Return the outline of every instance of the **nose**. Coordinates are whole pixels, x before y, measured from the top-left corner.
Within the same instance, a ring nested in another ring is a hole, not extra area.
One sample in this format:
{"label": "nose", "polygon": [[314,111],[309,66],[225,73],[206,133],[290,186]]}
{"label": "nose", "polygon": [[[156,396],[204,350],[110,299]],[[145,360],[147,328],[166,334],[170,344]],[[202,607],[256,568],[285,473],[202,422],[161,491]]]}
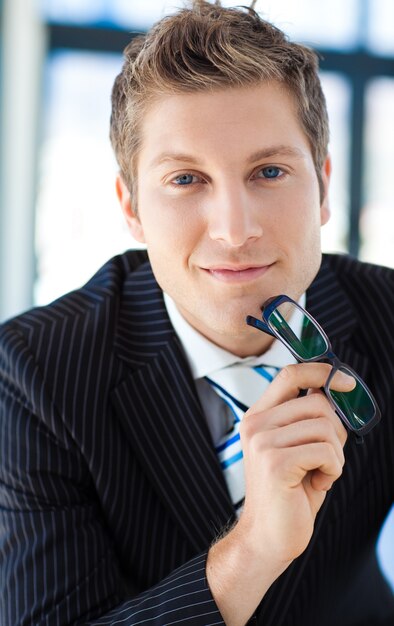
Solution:
{"label": "nose", "polygon": [[258,238],[262,236],[263,231],[259,213],[255,204],[245,188],[241,186],[231,185],[226,185],[214,195],[209,211],[209,234],[211,239],[225,242],[229,245],[236,247],[242,246],[249,240]]}

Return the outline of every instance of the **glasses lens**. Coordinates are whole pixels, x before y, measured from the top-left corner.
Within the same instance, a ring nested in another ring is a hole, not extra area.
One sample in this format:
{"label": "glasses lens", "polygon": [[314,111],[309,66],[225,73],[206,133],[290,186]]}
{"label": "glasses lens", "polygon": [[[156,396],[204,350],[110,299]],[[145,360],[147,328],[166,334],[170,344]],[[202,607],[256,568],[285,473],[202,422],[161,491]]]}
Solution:
{"label": "glasses lens", "polygon": [[289,302],[285,302],[274,309],[267,320],[269,324],[280,336],[289,347],[303,360],[307,360],[319,357],[326,353],[328,346],[326,340],[312,319],[303,312],[303,310]]}
{"label": "glasses lens", "polygon": [[370,422],[375,417],[375,405],[363,383],[355,377],[353,372],[344,367],[339,367],[340,370],[356,379],[356,386],[350,392],[339,392],[334,390],[329,387],[328,391],[332,399],[337,406],[343,413],[354,430],[359,430]]}

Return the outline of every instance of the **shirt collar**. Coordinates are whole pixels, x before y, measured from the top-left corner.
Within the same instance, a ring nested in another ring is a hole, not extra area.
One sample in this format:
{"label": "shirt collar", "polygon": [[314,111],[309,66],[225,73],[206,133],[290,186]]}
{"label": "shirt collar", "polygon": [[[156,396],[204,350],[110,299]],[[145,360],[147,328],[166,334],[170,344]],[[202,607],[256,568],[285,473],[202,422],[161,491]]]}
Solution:
{"label": "shirt collar", "polygon": [[[295,359],[283,344],[279,340],[274,340],[269,349],[261,355],[242,358],[227,351],[210,341],[190,325],[180,313],[175,303],[169,295],[164,292],[164,301],[171,322],[185,352],[194,380],[202,378],[217,370],[236,363],[244,363],[250,366],[264,364],[281,368],[291,363],[296,363]],[[293,320],[293,326],[301,331],[302,320],[300,314]],[[304,307],[306,298],[304,293],[299,300],[299,304]]]}

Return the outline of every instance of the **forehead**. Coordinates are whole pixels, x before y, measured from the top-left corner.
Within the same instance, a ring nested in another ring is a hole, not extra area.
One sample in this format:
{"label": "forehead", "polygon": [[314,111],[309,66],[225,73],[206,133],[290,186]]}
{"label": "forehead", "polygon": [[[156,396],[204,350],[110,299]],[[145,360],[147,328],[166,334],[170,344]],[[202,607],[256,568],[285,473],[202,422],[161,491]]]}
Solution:
{"label": "forehead", "polygon": [[146,112],[141,126],[141,147],[138,164],[145,169],[154,166],[168,154],[193,155],[199,160],[220,157],[244,159],[271,146],[285,146],[311,154],[309,143],[298,118],[297,111],[293,96],[280,84],[271,82],[249,87],[225,88],[219,90],[163,96],[155,101]]}

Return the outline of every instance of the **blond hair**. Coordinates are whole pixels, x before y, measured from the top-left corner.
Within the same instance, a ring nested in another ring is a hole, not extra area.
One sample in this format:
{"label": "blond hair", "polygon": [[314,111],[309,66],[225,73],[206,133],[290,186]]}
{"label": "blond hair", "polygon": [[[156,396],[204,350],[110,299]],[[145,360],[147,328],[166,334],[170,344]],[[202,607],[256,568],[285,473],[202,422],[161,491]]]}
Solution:
{"label": "blond hair", "polygon": [[135,193],[135,181],[136,164],[141,141],[141,123],[148,108],[155,99],[171,94],[189,93],[231,87],[247,86],[262,81],[278,81],[293,95],[301,125],[309,141],[322,194],[321,170],[327,153],[329,134],[326,105],[318,74],[318,58],[315,52],[308,47],[289,41],[283,32],[259,16],[253,8],[224,8],[218,3],[212,4],[203,0],[192,2],[191,7],[179,10],[176,14],[165,17],[155,24],[147,34],[134,37],[124,51],[124,61],[121,73],[116,78],[112,93],[112,110],[110,126],[110,138],[120,169],[121,176],[130,190]]}

